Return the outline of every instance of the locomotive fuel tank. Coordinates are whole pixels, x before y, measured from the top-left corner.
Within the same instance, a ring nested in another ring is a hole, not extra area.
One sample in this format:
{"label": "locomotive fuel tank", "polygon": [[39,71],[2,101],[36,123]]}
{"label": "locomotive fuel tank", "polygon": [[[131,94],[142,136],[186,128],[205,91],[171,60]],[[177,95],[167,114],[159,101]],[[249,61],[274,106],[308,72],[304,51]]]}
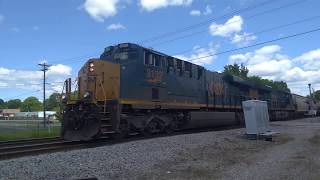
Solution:
{"label": "locomotive fuel tank", "polygon": [[189,120],[187,128],[193,129],[196,128],[204,128],[213,127],[230,126],[238,124],[235,117],[235,112],[209,112],[203,111],[205,112],[199,111],[193,111],[191,112],[190,113],[190,120]]}

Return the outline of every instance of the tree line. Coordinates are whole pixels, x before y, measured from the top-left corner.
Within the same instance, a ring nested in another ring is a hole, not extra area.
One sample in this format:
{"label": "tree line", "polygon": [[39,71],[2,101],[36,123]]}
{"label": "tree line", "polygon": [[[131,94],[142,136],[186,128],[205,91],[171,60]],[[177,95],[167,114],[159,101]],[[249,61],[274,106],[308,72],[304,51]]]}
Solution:
{"label": "tree line", "polygon": [[[276,81],[265,79],[259,76],[248,76],[249,71],[247,67],[242,64],[240,64],[240,65],[236,63],[232,65],[228,65],[224,66],[224,71],[223,73],[227,75],[233,75],[238,76],[246,80],[248,80],[254,82],[259,85],[265,85],[273,88],[273,89],[289,91],[290,93],[290,89],[288,87],[287,83],[284,81]],[[316,101],[320,102],[320,90],[317,90],[311,94],[312,96]],[[306,97],[310,97],[309,95]]]}
{"label": "tree line", "polygon": [[[0,99],[0,109],[20,109],[22,113],[23,112],[28,112],[43,111],[43,104],[37,97],[31,96],[29,97],[28,97],[22,101],[21,99],[13,99],[6,101],[5,101],[2,99]],[[46,106],[46,111],[59,111],[60,107],[60,94],[58,93],[54,93],[50,95],[48,99],[45,100]]]}
{"label": "tree line", "polygon": [[229,75],[233,75],[238,76],[246,80],[248,80],[254,82],[259,85],[265,85],[273,88],[273,89],[289,91],[290,93],[290,89],[288,87],[286,82],[284,81],[275,81],[267,79],[265,79],[259,76],[248,76],[249,71],[247,67],[242,64],[239,64],[241,65],[235,63],[232,65],[228,65],[224,66],[224,72],[222,73]]}

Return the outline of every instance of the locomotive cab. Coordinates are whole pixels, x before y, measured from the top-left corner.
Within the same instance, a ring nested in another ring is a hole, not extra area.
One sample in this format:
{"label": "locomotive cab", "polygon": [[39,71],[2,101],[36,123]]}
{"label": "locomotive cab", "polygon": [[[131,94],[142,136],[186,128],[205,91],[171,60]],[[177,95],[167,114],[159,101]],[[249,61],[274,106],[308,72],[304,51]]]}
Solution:
{"label": "locomotive cab", "polygon": [[120,76],[120,65],[98,59],[91,59],[79,70],[78,75],[77,84],[73,93],[71,91],[71,81],[69,78],[65,83],[66,95],[64,101],[65,106],[63,116],[61,136],[67,140],[82,140],[86,141],[91,139],[101,133],[101,127],[104,123],[111,127],[114,126],[111,121],[103,122],[107,113],[108,113],[108,108],[107,104],[119,98]]}
{"label": "locomotive cab", "polygon": [[107,61],[98,60],[92,59],[87,62],[81,69],[78,74],[78,94],[80,99],[87,100],[94,102],[116,99],[119,97],[119,88],[120,84],[119,81],[120,75],[120,71],[119,64],[114,64]]}

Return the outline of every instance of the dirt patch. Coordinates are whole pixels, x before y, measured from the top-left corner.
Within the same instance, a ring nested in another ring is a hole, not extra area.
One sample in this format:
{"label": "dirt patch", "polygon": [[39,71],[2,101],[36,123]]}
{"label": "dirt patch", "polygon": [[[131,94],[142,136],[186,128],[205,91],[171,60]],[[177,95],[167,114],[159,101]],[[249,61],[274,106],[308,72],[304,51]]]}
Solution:
{"label": "dirt patch", "polygon": [[285,162],[286,165],[285,170],[286,168],[285,174],[281,174],[280,177],[282,179],[289,179],[293,177],[297,178],[297,180],[299,176],[303,177],[303,179],[319,179],[320,175],[320,170],[319,172],[320,166],[320,136],[318,131],[317,133],[306,141],[308,142],[305,146],[304,150],[297,153]]}
{"label": "dirt patch", "polygon": [[286,134],[282,134],[275,137],[271,142],[260,140],[249,140],[241,138],[226,138],[219,142],[215,142],[209,145],[205,145],[186,149],[182,152],[179,152],[177,158],[157,164],[154,168],[155,170],[151,173],[147,173],[138,178],[147,179],[216,179],[221,177],[223,171],[232,166],[237,164],[241,164],[248,166],[257,161],[254,156],[254,155],[274,146],[286,143],[294,139]]}
{"label": "dirt patch", "polygon": [[320,146],[320,135],[318,134],[314,135],[311,139],[310,137],[309,141],[313,146],[315,146],[319,148]]}

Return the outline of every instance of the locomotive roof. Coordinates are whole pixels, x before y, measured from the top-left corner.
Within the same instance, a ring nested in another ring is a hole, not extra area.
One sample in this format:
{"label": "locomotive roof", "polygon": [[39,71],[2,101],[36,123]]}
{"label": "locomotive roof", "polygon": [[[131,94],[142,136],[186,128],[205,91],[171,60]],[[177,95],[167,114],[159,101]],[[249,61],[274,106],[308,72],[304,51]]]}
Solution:
{"label": "locomotive roof", "polygon": [[196,66],[199,66],[205,68],[202,66],[198,65],[186,60],[184,60],[171,56],[158,51],[157,51],[150,47],[150,48],[142,46],[142,45],[132,43],[126,42],[128,43],[121,43],[113,46],[113,47],[117,47],[118,45],[118,47],[122,45],[126,45],[126,44],[132,47],[141,48],[149,51],[155,54],[163,56],[170,57],[186,62],[188,62]]}
{"label": "locomotive roof", "polygon": [[[252,81],[243,79],[237,76],[231,75],[224,75],[226,80],[236,83],[251,87],[267,91],[276,91],[290,93],[290,91],[280,90],[273,89],[272,87],[264,85],[260,85]],[[112,46],[113,47],[127,46],[144,49],[149,51],[155,54],[163,56],[170,57],[186,62],[193,64],[195,66],[197,66],[207,70],[205,67],[195,64],[189,61],[184,60],[168,55],[155,50],[151,48],[143,47],[142,45],[126,42],[127,43],[122,43]],[[223,74],[216,71],[209,70],[209,71],[221,74]]]}

